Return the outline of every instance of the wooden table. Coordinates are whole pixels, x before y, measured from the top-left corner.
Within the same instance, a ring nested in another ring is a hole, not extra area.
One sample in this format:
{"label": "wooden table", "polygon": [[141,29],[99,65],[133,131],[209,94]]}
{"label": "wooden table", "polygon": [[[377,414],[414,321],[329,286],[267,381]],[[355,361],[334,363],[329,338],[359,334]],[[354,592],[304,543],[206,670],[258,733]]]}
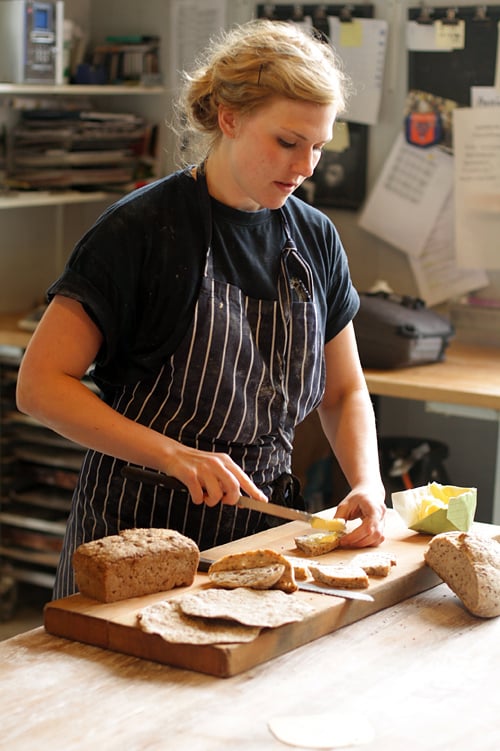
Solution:
{"label": "wooden table", "polygon": [[500,746],[500,696],[498,685],[500,619],[482,620],[469,615],[444,583],[240,675],[225,680],[174,668],[52,636],[40,628],[0,643],[0,722],[2,747],[11,751],[65,751],[94,749],[138,751],[276,751],[289,748],[272,736],[267,722],[274,717],[347,712],[355,712],[369,721],[375,734],[372,742],[359,747],[368,751],[472,751],[496,751]]}
{"label": "wooden table", "polygon": [[365,370],[366,381],[371,394],[377,396],[389,396],[427,402],[429,410],[437,412],[472,418],[493,420],[497,423],[498,431],[492,515],[491,521],[495,524],[500,524],[500,349],[475,346],[453,342],[446,351],[446,358],[443,362],[395,370]]}

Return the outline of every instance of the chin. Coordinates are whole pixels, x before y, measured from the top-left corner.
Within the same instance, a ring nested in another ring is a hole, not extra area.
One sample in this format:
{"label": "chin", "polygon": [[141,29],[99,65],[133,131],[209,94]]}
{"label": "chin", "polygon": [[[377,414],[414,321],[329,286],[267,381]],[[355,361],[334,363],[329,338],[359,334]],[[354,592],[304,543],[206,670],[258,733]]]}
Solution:
{"label": "chin", "polygon": [[286,202],[289,196],[279,196],[264,202],[261,204],[261,208],[266,208],[271,210],[275,210],[281,208]]}

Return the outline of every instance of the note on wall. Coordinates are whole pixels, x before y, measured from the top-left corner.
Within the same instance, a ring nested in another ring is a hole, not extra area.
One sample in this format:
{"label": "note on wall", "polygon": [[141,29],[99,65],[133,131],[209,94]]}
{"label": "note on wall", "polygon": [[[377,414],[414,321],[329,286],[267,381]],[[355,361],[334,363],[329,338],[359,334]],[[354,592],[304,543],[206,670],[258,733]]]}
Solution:
{"label": "note on wall", "polygon": [[196,58],[206,46],[210,38],[226,26],[226,0],[174,0],[172,4],[170,36],[170,71],[173,78],[171,84],[174,88],[179,84],[181,71],[192,69],[194,65]]}
{"label": "note on wall", "polygon": [[422,149],[408,144],[401,132],[396,140],[380,175],[362,211],[359,223],[361,227],[375,234],[406,253],[418,257],[421,253],[453,184],[453,171],[452,156],[437,147]]}
{"label": "note on wall", "polygon": [[420,297],[430,306],[435,305],[468,292],[479,290],[488,284],[488,278],[478,261],[466,270],[460,268],[455,255],[453,197],[453,156],[438,147],[422,149],[409,145],[400,133],[360,217],[359,225],[407,254]]}
{"label": "note on wall", "polygon": [[354,18],[349,22],[341,22],[337,16],[329,16],[329,37],[332,45],[343,62],[346,71],[353,83],[355,92],[349,103],[347,113],[343,114],[343,118],[351,122],[369,125],[375,125],[378,121],[383,85],[388,29],[388,23],[384,20],[368,18]]}
{"label": "note on wall", "polygon": [[500,270],[499,240],[500,236],[500,108],[480,106],[472,108],[458,108],[453,114],[454,149],[455,153],[455,226],[457,263],[464,268],[473,268],[480,267],[491,270]]}
{"label": "note on wall", "polygon": [[420,297],[425,300],[428,306],[437,305],[454,297],[459,297],[467,293],[479,290],[487,286],[489,282],[487,274],[481,269],[459,269],[455,257],[454,228],[453,193],[451,190],[419,257],[409,257],[410,263]]}
{"label": "note on wall", "polygon": [[474,107],[487,106],[485,107],[494,106],[500,106],[500,88],[484,86],[473,86],[471,89],[471,106]]}

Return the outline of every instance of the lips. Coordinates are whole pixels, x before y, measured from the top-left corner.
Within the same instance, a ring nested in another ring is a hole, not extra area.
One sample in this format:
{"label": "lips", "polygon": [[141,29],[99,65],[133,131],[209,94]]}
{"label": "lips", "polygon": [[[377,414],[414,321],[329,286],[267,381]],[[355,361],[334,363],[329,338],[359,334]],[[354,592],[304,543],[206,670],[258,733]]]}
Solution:
{"label": "lips", "polygon": [[280,189],[292,192],[298,187],[298,183],[288,183],[276,181],[276,183],[275,183]]}

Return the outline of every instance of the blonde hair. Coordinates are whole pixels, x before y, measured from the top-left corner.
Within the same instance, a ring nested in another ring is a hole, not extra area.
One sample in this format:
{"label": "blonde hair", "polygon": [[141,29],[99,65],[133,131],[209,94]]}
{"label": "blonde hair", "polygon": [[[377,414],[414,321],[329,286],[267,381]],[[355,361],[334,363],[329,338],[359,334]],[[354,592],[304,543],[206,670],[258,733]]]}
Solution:
{"label": "blonde hair", "polygon": [[210,43],[194,71],[184,73],[184,87],[179,100],[178,111],[184,126],[183,149],[197,150],[197,157],[202,158],[217,142],[221,135],[218,123],[218,107],[222,104],[244,115],[264,106],[273,97],[282,97],[324,105],[336,105],[338,114],[344,111],[349,88],[349,81],[332,47],[320,38],[303,31],[294,23],[263,20],[255,20],[223,32]]}

